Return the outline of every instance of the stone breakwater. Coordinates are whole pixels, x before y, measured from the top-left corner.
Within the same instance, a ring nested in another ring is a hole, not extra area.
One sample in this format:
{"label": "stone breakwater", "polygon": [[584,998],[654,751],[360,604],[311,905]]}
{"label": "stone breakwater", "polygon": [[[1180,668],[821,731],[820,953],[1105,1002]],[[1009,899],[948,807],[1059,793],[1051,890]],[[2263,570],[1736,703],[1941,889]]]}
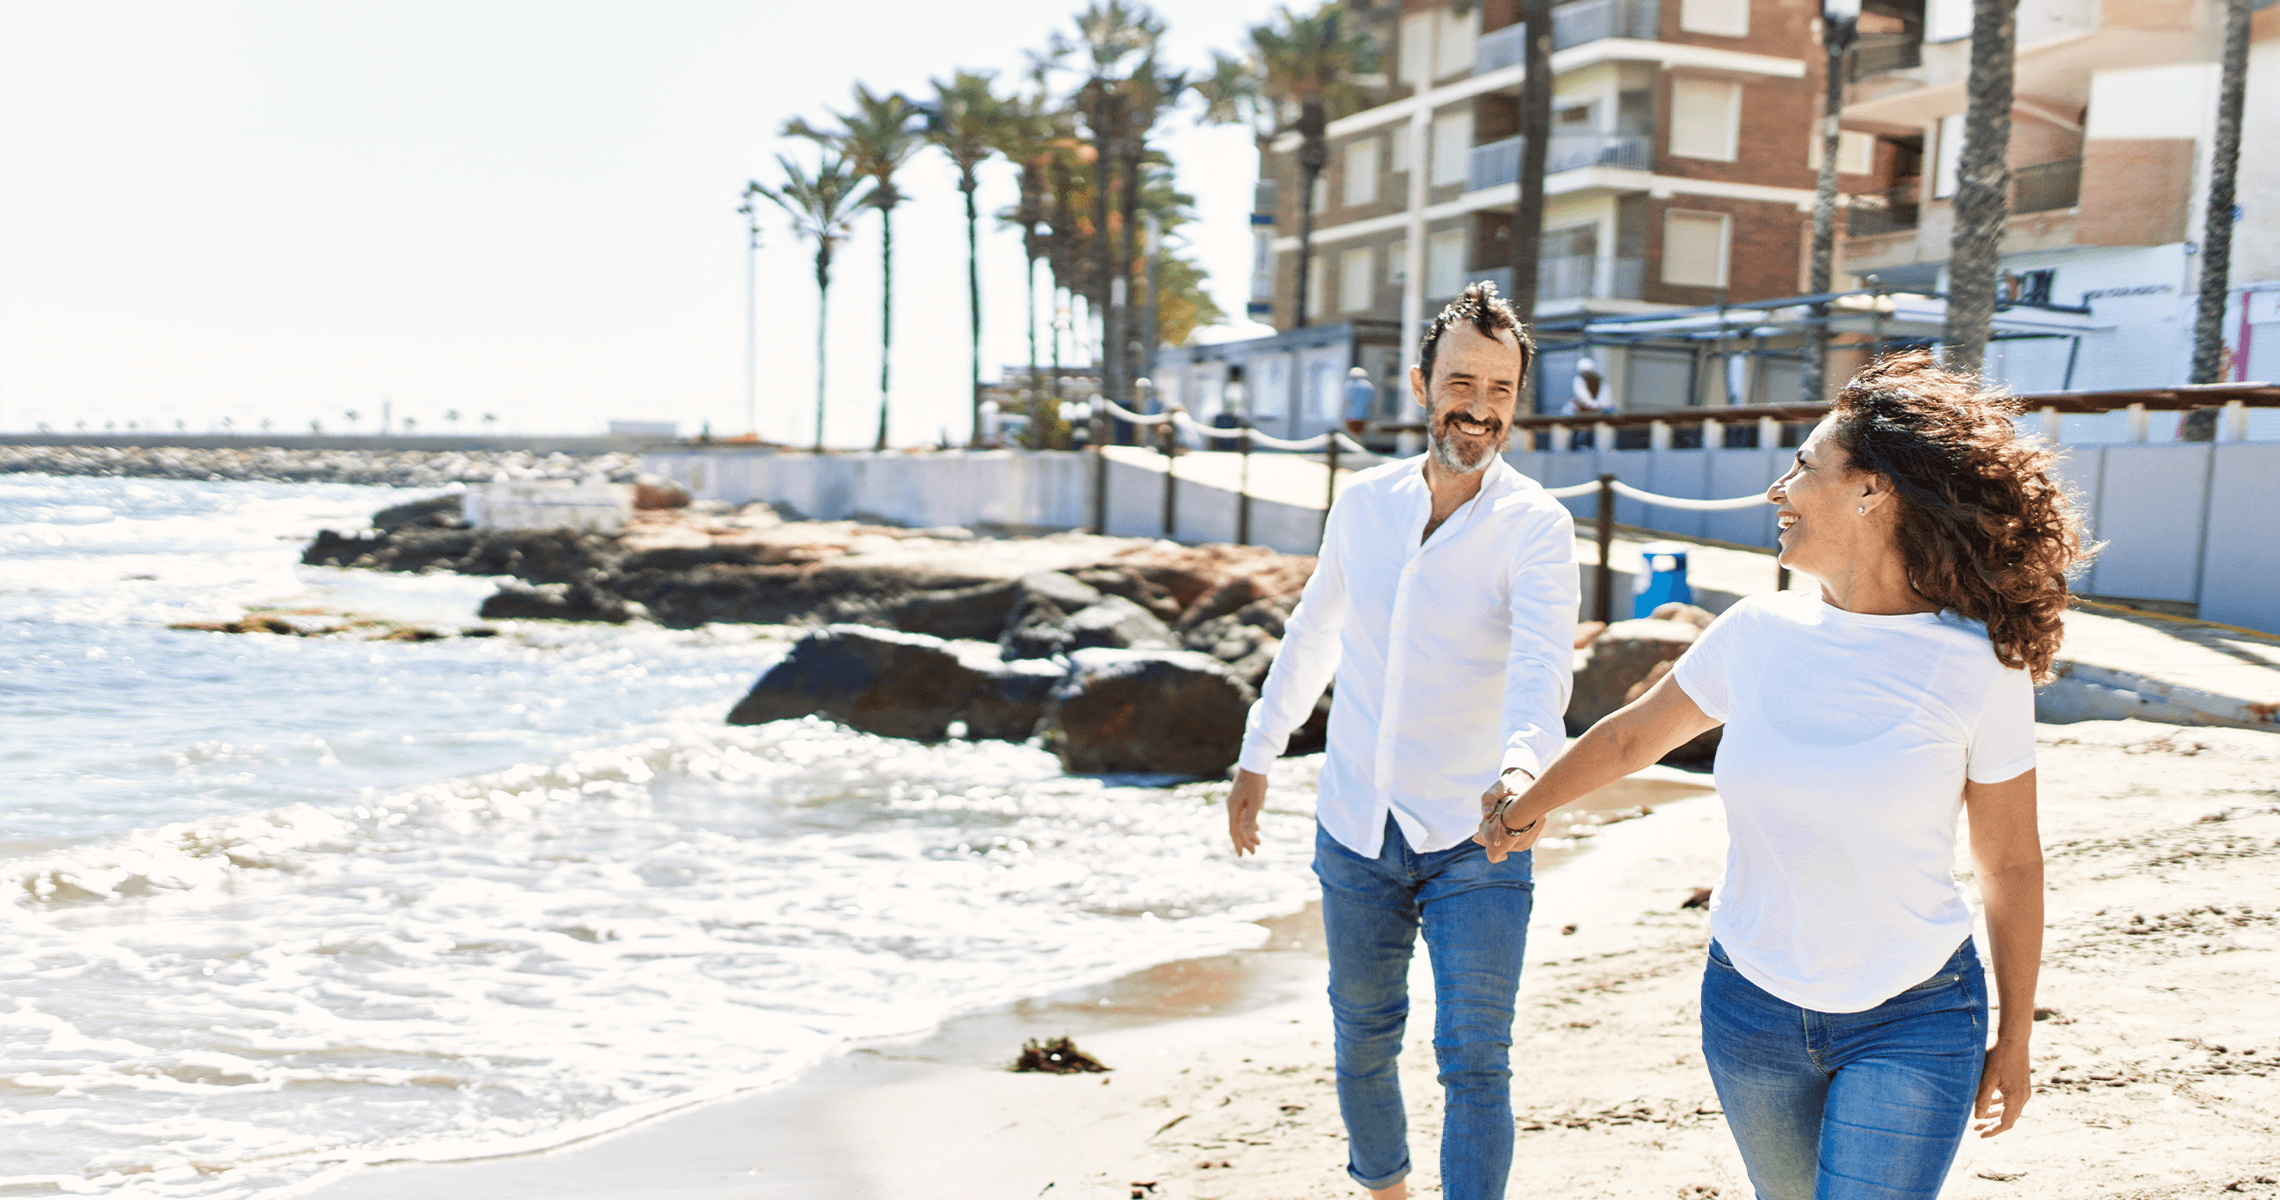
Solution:
{"label": "stone breakwater", "polygon": [[229,448],[85,446],[0,446],[0,472],[244,482],[319,482],[419,487],[500,480],[578,479],[601,475],[613,482],[634,482],[639,456],[620,452],[594,454],[540,453],[524,450],[490,451],[353,450],[265,447]]}

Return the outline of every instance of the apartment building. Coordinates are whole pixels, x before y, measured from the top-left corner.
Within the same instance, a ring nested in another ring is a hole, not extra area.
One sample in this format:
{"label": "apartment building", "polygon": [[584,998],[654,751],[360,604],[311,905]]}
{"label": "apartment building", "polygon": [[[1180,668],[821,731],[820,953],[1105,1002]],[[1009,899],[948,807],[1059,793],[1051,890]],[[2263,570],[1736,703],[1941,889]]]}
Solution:
{"label": "apartment building", "polygon": [[[1539,322],[1789,296],[1802,291],[1816,178],[1811,129],[1818,109],[1816,5],[1802,0],[1571,0],[1554,8],[1554,94],[1537,312]],[[1400,332],[1398,363],[1413,362],[1416,331],[1470,280],[1492,280],[1508,291],[1512,215],[1518,199],[1523,32],[1516,0],[1486,0],[1460,9],[1446,0],[1405,0],[1373,6],[1388,73],[1381,103],[1330,123],[1330,160],[1309,197],[1299,195],[1295,135],[1278,142],[1263,169],[1262,208],[1272,213],[1270,321],[1288,329],[1303,302],[1310,323],[1382,324]],[[1610,347],[1596,354],[1617,395],[1634,408],[1699,403],[1690,356]],[[1547,355],[1541,407],[1558,408],[1578,349]],[[1315,209],[1307,295],[1298,295],[1298,204]],[[1381,412],[1396,414],[1399,389],[1388,379]]]}
{"label": "apartment building", "polygon": [[[2013,181],[2003,245],[2004,297],[2017,305],[2086,308],[2090,330],[2078,338],[2000,339],[1990,347],[1989,372],[2021,391],[2162,386],[2188,379],[2218,97],[2224,11],[2219,0],[2020,0],[2010,164]],[[1962,149],[1971,17],[1971,0],[1868,0],[1849,68],[1840,181],[1850,203],[1839,247],[1841,275],[1903,291],[1944,291],[1957,163]],[[2232,264],[2233,295],[2225,326],[2235,379],[2280,379],[2280,170],[2280,9],[2268,3],[2253,18]]]}

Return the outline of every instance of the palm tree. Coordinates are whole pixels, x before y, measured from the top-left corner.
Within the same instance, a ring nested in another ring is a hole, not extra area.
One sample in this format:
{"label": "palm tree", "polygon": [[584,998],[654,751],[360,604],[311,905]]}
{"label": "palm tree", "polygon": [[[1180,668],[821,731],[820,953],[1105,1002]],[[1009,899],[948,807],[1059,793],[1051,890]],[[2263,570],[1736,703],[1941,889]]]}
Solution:
{"label": "palm tree", "polygon": [[2234,200],[2241,135],[2251,18],[2251,0],[2227,0],[2219,101],[2202,242],[2201,275],[2190,382],[2197,384],[2221,382],[2222,324],[2230,276]]}
{"label": "palm tree", "polygon": [[1325,127],[1331,118],[1362,107],[1368,95],[1358,78],[1377,70],[1378,43],[1348,20],[1344,5],[1332,0],[1305,17],[1280,6],[1272,20],[1249,30],[1250,47],[1242,60],[1216,56],[1214,77],[1207,88],[1207,119],[1230,120],[1248,114],[1262,150],[1285,132],[1297,132],[1301,139],[1297,157],[1300,175],[1296,204],[1300,221],[1294,328],[1307,325],[1306,298],[1311,267],[1314,184],[1329,161]]}
{"label": "palm tree", "polygon": [[1552,37],[1552,0],[1522,0],[1525,44],[1520,119],[1522,138],[1518,193],[1511,232],[1511,305],[1523,320],[1533,320],[1539,289],[1544,190],[1553,92],[1550,61]]}
{"label": "palm tree", "polygon": [[[1122,277],[1132,281],[1140,270],[1140,241],[1144,166],[1153,158],[1147,146],[1147,134],[1190,86],[1185,72],[1162,72],[1153,53],[1127,79],[1126,122],[1120,140],[1118,175]],[[1125,360],[1118,377],[1128,383],[1140,374],[1157,350],[1156,330],[1139,329],[1129,313],[1123,324],[1132,330],[1114,346]],[[1128,283],[1127,296],[1134,294]]]}
{"label": "palm tree", "polygon": [[[1820,154],[1807,291],[1811,295],[1826,295],[1832,289],[1839,151],[1841,147],[1840,115],[1844,96],[1845,56],[1857,29],[1857,5],[1848,16],[1838,5],[1824,2],[1822,29],[1825,75]],[[1827,398],[1826,370],[1829,345],[1828,304],[1820,301],[1812,305],[1801,376],[1801,402],[1818,403]]]}
{"label": "palm tree", "polygon": [[[1128,279],[1133,230],[1118,236],[1110,228],[1111,175],[1123,166],[1125,176],[1137,175],[1131,143],[1143,134],[1138,118],[1149,97],[1139,81],[1143,74],[1153,75],[1156,49],[1166,26],[1147,6],[1119,0],[1097,0],[1076,18],[1078,38],[1074,44],[1055,35],[1055,54],[1081,49],[1086,57],[1087,81],[1079,91],[1080,106],[1093,141],[1094,184],[1092,202],[1095,267],[1107,285],[1101,296],[1101,383],[1103,396],[1112,401],[1128,399],[1124,370],[1129,363],[1126,312],[1128,296],[1115,282]],[[1136,179],[1118,193],[1117,209],[1128,223],[1137,210]],[[1104,411],[1096,423],[1096,440],[1106,428]]]}
{"label": "palm tree", "polygon": [[1974,0],[1964,144],[1960,157],[1950,253],[1946,322],[1942,338],[1947,368],[1971,374],[1980,372],[1991,327],[1999,279],[2001,241],[2006,219],[2010,176],[2007,162],[2013,98],[2017,0]]}
{"label": "palm tree", "polygon": [[815,275],[819,291],[817,338],[817,390],[814,450],[820,454],[823,448],[826,391],[828,294],[831,262],[838,242],[851,235],[853,211],[867,200],[866,185],[843,158],[826,150],[817,171],[811,174],[790,156],[776,156],[785,181],[774,189],[754,181],[747,184],[747,195],[765,198],[790,215],[795,235],[816,245]]}
{"label": "palm tree", "polygon": [[905,198],[894,185],[893,176],[917,151],[925,139],[915,124],[924,113],[919,106],[900,94],[875,95],[859,82],[854,88],[854,112],[834,115],[841,128],[820,132],[796,117],[783,127],[786,135],[807,137],[845,156],[855,173],[872,181],[868,204],[881,215],[882,309],[879,420],[874,449],[882,452],[887,446],[890,399],[893,293],[893,265],[892,210]]}
{"label": "palm tree", "polygon": [[976,196],[978,167],[993,153],[990,138],[1005,103],[992,89],[995,72],[973,72],[956,69],[948,82],[933,80],[934,100],[928,115],[926,139],[948,155],[959,171],[959,188],[964,195],[969,249],[970,380],[970,444],[977,444],[981,431],[980,339],[981,319],[978,262],[978,216]]}
{"label": "palm tree", "polygon": [[1049,253],[1044,227],[1048,219],[1049,178],[1064,115],[1056,111],[1044,86],[1045,63],[1039,62],[1033,69],[1034,92],[1008,103],[992,134],[993,149],[1019,168],[1017,205],[998,213],[1000,223],[1022,229],[1026,265],[1027,335],[1029,353],[1028,378],[1032,395],[1030,441],[1031,449],[1045,449],[1048,424],[1045,408],[1045,391],[1039,384],[1036,276],[1038,263]]}

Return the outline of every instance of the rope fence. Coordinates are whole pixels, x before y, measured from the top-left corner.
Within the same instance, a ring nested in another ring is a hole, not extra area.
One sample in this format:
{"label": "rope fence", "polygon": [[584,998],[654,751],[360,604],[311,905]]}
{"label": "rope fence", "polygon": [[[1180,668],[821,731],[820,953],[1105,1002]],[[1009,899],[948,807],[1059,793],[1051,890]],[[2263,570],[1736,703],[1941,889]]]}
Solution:
{"label": "rope fence", "polygon": [[[1341,453],[1372,459],[1382,458],[1339,429],[1302,439],[1281,439],[1244,426],[1205,426],[1176,406],[1155,414],[1138,414],[1102,397],[1101,402],[1107,415],[1134,425],[1157,427],[1160,448],[1166,459],[1162,503],[1163,537],[1173,538],[1177,524],[1177,475],[1174,467],[1179,433],[1240,442],[1241,465],[1237,487],[1236,542],[1250,541],[1249,457],[1254,444],[1283,452],[1324,451],[1328,478],[1319,540],[1326,533],[1329,510],[1335,502]],[[1698,512],[1742,511],[1769,503],[1763,493],[1722,499],[1694,499],[1661,495],[1622,482],[1610,473],[1593,481],[1544,490],[1549,497],[1564,500],[1597,493],[1596,531],[1598,558],[1595,575],[1594,620],[1609,622],[1613,613],[1611,556],[1617,495],[1652,506]],[[1094,533],[1106,532],[1106,458],[1098,458],[1095,496]],[[1777,590],[1788,586],[1789,569],[1777,566]]]}

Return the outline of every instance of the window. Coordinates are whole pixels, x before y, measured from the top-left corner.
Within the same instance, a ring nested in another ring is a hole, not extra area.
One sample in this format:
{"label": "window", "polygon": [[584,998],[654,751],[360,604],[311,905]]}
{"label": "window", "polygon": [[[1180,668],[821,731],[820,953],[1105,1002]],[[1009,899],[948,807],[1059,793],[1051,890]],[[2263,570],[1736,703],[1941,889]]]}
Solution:
{"label": "window", "polygon": [[1408,243],[1405,238],[1391,243],[1388,250],[1385,280],[1387,284],[1397,286],[1405,284],[1407,280],[1407,263]]}
{"label": "window", "polygon": [[1973,0],[1928,0],[1926,7],[1924,42],[1951,41],[1969,37],[1972,32]]}
{"label": "window", "polygon": [[1712,287],[1726,287],[1730,218],[1724,214],[1673,209],[1666,211],[1662,260],[1662,281],[1671,285]]}
{"label": "window", "polygon": [[1340,307],[1343,312],[1363,311],[1372,307],[1375,299],[1372,249],[1366,247],[1344,251],[1340,257]]}
{"label": "window", "polygon": [[1464,183],[1468,173],[1468,158],[1472,136],[1472,114],[1467,110],[1436,117],[1432,126],[1432,157],[1430,182],[1435,186]]}
{"label": "window", "polygon": [[1422,86],[1430,83],[1434,27],[1437,13],[1432,10],[1404,15],[1400,28],[1400,80],[1405,83]]}
{"label": "window", "polygon": [[1680,27],[1681,31],[1731,37],[1744,37],[1749,33],[1749,0],[1680,0]]}
{"label": "window", "polygon": [[1438,9],[1439,20],[1434,69],[1436,79],[1469,74],[1473,67],[1476,41],[1483,8],[1475,3],[1466,14],[1460,16],[1443,7]]}
{"label": "window", "polygon": [[1465,281],[1466,235],[1462,228],[1433,233],[1428,239],[1427,283],[1426,294],[1428,298],[1451,297],[1462,291]]}
{"label": "window", "polygon": [[1350,143],[1344,151],[1344,203],[1349,206],[1373,204],[1378,197],[1378,165],[1380,141],[1375,136]]}
{"label": "window", "polygon": [[1675,156],[1730,162],[1737,158],[1741,91],[1739,83],[1723,80],[1682,78],[1673,81],[1668,152]]}
{"label": "window", "polygon": [[1395,126],[1391,134],[1391,148],[1389,170],[1395,172],[1403,172],[1411,169],[1412,161],[1412,131],[1409,123],[1405,121]]}
{"label": "window", "polygon": [[[1874,171],[1875,136],[1870,134],[1849,130],[1841,131],[1837,161],[1839,174],[1863,175],[1870,174]],[[1815,128],[1809,132],[1807,147],[1807,166],[1818,172],[1823,142],[1821,130]]]}
{"label": "window", "polygon": [[1325,311],[1325,287],[1324,278],[1325,266],[1320,255],[1313,255],[1307,261],[1308,280],[1304,299],[1306,313],[1309,318],[1322,316]]}
{"label": "window", "polygon": [[1953,198],[1958,186],[1960,171],[1960,158],[1964,143],[1964,114],[1956,113],[1942,116],[1937,131],[1936,162],[1933,195],[1935,199]]}

